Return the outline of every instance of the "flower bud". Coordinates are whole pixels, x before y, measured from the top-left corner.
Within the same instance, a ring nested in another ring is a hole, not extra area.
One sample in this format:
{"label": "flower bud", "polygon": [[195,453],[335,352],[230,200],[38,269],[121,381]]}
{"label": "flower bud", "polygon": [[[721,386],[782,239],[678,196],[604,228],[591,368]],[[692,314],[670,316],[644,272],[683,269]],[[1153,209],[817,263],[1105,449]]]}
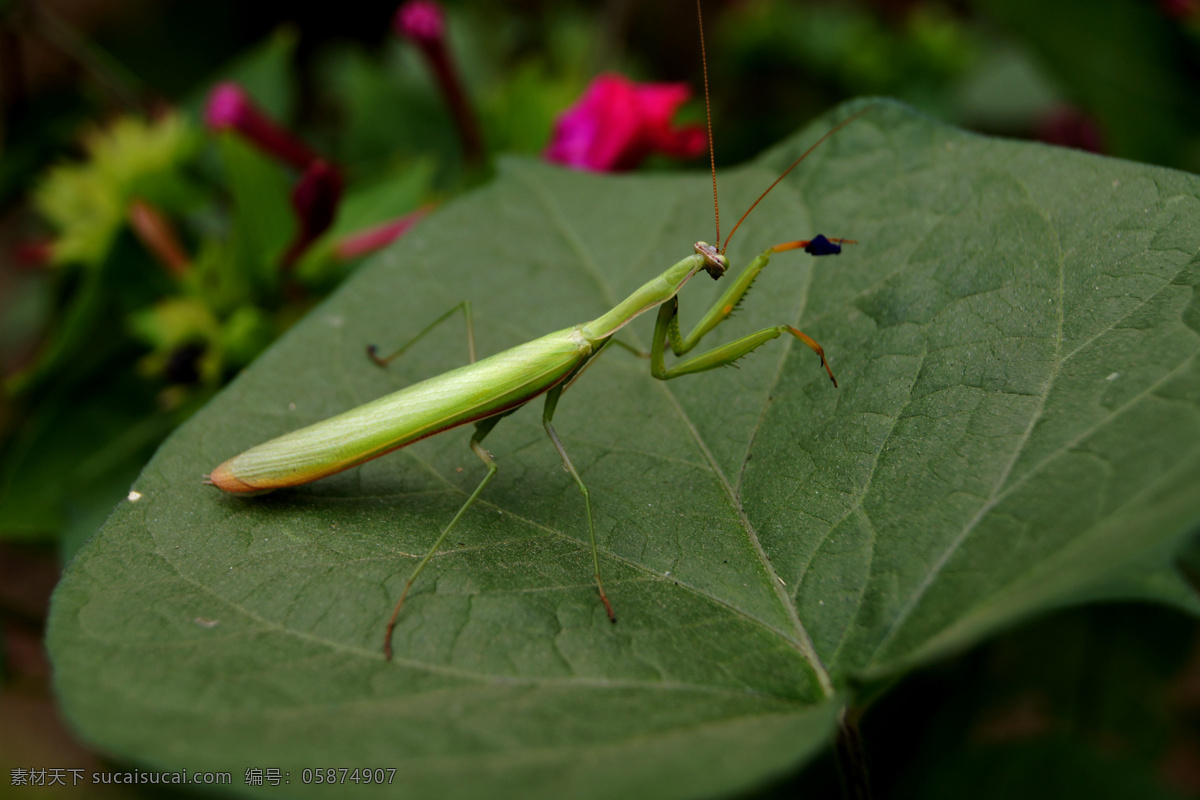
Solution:
{"label": "flower bud", "polygon": [[348,260],[362,256],[381,249],[404,234],[432,209],[430,205],[391,220],[348,234],[338,242],[334,249],[334,255],[340,260]]}
{"label": "flower bud", "polygon": [[339,171],[334,167],[319,159],[311,162],[292,192],[291,201],[296,214],[299,228],[295,238],[283,257],[282,264],[284,269],[290,269],[311,243],[333,224],[342,195],[343,183]]}
{"label": "flower bud", "polygon": [[212,131],[235,131],[264,152],[276,157],[302,171],[317,157],[313,151],[270,119],[253,102],[249,95],[236,83],[225,82],[216,85],[210,92],[204,114],[205,125]]}

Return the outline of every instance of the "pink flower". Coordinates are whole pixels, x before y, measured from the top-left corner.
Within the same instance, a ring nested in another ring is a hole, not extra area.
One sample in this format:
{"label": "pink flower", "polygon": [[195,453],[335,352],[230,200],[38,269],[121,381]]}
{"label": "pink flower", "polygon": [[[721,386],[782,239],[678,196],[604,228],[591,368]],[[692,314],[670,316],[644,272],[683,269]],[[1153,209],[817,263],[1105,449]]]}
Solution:
{"label": "pink flower", "polygon": [[258,108],[248,94],[237,83],[225,82],[216,85],[210,92],[204,115],[205,126],[214,131],[234,130],[266,153],[273,155],[298,169],[303,170],[317,157],[313,151],[275,123]]}
{"label": "pink flower", "polygon": [[399,7],[393,19],[393,29],[398,36],[409,39],[418,47],[433,73],[456,125],[465,159],[469,164],[478,165],[484,160],[485,152],[479,126],[454,62],[453,55],[446,42],[444,13],[439,5],[431,0],[410,0]]}
{"label": "pink flower", "polygon": [[397,218],[348,234],[339,241],[334,249],[334,255],[341,260],[349,260],[379,250],[404,234],[434,207],[429,205]]}
{"label": "pink flower", "polygon": [[411,0],[398,8],[393,21],[393,26],[396,33],[422,44],[439,43],[444,39],[444,14],[440,6],[431,0]]}
{"label": "pink flower", "polygon": [[692,158],[704,152],[708,143],[704,128],[698,124],[672,128],[671,120],[677,109],[690,95],[690,88],[684,83],[636,83],[616,74],[602,74],[595,79],[579,102],[559,116],[551,142],[543,154],[547,160],[584,170],[607,171],[632,169],[651,153],[661,153],[674,158]]}
{"label": "pink flower", "polygon": [[343,185],[339,170],[318,159],[311,163],[295,186],[291,199],[293,208],[296,213],[299,228],[295,238],[283,257],[282,264],[285,270],[290,269],[314,240],[328,229],[333,222],[342,196]]}
{"label": "pink flower", "polygon": [[254,112],[253,102],[240,86],[232,82],[224,82],[214,86],[209,95],[204,114],[205,124],[213,130],[237,129],[240,124],[244,124],[244,117]]}

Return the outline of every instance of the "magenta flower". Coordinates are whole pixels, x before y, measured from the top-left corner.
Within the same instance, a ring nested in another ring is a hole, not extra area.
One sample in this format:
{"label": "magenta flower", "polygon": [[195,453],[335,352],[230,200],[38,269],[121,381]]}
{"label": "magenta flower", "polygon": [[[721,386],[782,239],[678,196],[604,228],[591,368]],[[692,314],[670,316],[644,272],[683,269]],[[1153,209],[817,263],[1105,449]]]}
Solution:
{"label": "magenta flower", "polygon": [[465,159],[468,163],[479,164],[484,158],[483,138],[446,42],[444,13],[439,5],[431,0],[410,0],[399,7],[392,22],[396,35],[410,40],[419,48],[434,74],[457,128]]}
{"label": "magenta flower", "polygon": [[708,137],[701,125],[672,126],[671,120],[679,106],[690,97],[690,88],[684,83],[636,83],[616,74],[602,74],[594,80],[578,103],[559,116],[552,139],[543,155],[548,160],[583,170],[610,171],[633,169],[649,154],[659,153],[675,158],[692,158],[705,152]]}
{"label": "magenta flower", "polygon": [[275,123],[258,108],[248,94],[237,83],[225,82],[216,85],[210,92],[204,114],[205,125],[212,131],[235,131],[265,152],[278,158],[298,169],[303,170],[318,156],[305,145]]}
{"label": "magenta flower", "polygon": [[444,37],[444,14],[440,6],[431,0],[411,0],[400,7],[396,12],[393,23],[395,32],[416,42],[428,45],[441,43]]}
{"label": "magenta flower", "polygon": [[319,159],[312,162],[298,181],[292,193],[291,199],[298,223],[297,235],[283,256],[282,265],[285,270],[291,268],[312,242],[332,225],[342,196],[343,185],[339,170]]}
{"label": "magenta flower", "polygon": [[378,250],[389,244],[407,232],[424,216],[433,208],[432,204],[397,218],[348,234],[339,241],[334,248],[334,256],[342,260],[350,260]]}

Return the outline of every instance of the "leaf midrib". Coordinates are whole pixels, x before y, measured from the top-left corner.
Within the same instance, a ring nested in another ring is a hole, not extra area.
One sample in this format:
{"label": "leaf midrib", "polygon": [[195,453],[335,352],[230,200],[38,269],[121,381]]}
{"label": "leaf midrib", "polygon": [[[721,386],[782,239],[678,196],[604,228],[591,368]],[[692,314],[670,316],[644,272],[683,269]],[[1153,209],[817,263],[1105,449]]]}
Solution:
{"label": "leaf midrib", "polygon": [[[733,486],[720,467],[707,444],[675,394],[665,381],[658,381],[660,391],[664,393],[681,421],[690,432],[724,491],[729,503],[757,557],[775,596],[795,629],[795,636],[789,636],[754,616],[739,612],[743,617],[754,619],[771,631],[777,632],[796,650],[809,666],[826,698],[834,696],[834,688],[828,672],[817,653],[811,637],[799,617],[797,608],[787,592],[765,551],[754,527],[746,515]],[[611,308],[618,300],[615,290],[606,282],[574,228],[559,211],[547,187],[527,171],[518,169],[517,175],[530,190],[555,228],[577,254],[581,264]],[[670,219],[674,206],[663,213],[659,231],[665,229],[665,220]],[[731,606],[714,598],[709,598],[727,607]],[[807,286],[803,295],[807,297]]]}

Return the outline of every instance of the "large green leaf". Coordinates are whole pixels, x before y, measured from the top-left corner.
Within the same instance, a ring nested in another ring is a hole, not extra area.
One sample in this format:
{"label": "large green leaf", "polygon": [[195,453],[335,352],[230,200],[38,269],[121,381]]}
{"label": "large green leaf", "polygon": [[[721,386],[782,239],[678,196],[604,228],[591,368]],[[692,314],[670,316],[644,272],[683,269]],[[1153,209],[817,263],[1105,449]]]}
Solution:
{"label": "large green leaf", "polygon": [[[773,323],[797,323],[825,345],[842,385],[834,390],[808,348],[781,338],[731,368],[660,384],[649,377],[646,361],[618,350],[605,354],[562,399],[555,423],[592,493],[606,584],[621,621],[611,626],[593,592],[581,497],[543,433],[536,404],[504,421],[487,440],[501,471],[418,583],[396,630],[396,661],[380,656],[382,628],[410,568],[484,473],[460,430],[312,485],[246,500],[201,485],[199,476],[241,449],[465,361],[462,330],[450,323],[385,372],[365,364],[364,343],[401,342],[464,297],[471,299],[483,355],[592,317],[712,235],[705,176],[612,178],[570,173],[530,161],[507,162],[495,184],[446,207],[357,275],[165,444],[103,530],[77,555],[55,597],[49,640],[65,711],[86,736],[114,753],[152,765],[207,769],[284,768],[297,794],[305,766],[397,767],[393,796],[686,797],[734,791],[793,768],[825,743],[856,682],[882,680],[1047,607],[1113,597],[1157,599],[1196,609],[1171,560],[1200,513],[1200,259],[1200,178],[1172,171],[963,133],[883,103],[834,137],[764,203],[732,240],[735,265],[767,245],[819,232],[860,240],[838,259],[779,254],[717,341]],[[741,209],[846,108],[721,181],[725,208]],[[720,286],[701,276],[682,292],[686,324]],[[650,314],[620,333],[631,345],[649,346]]]}

